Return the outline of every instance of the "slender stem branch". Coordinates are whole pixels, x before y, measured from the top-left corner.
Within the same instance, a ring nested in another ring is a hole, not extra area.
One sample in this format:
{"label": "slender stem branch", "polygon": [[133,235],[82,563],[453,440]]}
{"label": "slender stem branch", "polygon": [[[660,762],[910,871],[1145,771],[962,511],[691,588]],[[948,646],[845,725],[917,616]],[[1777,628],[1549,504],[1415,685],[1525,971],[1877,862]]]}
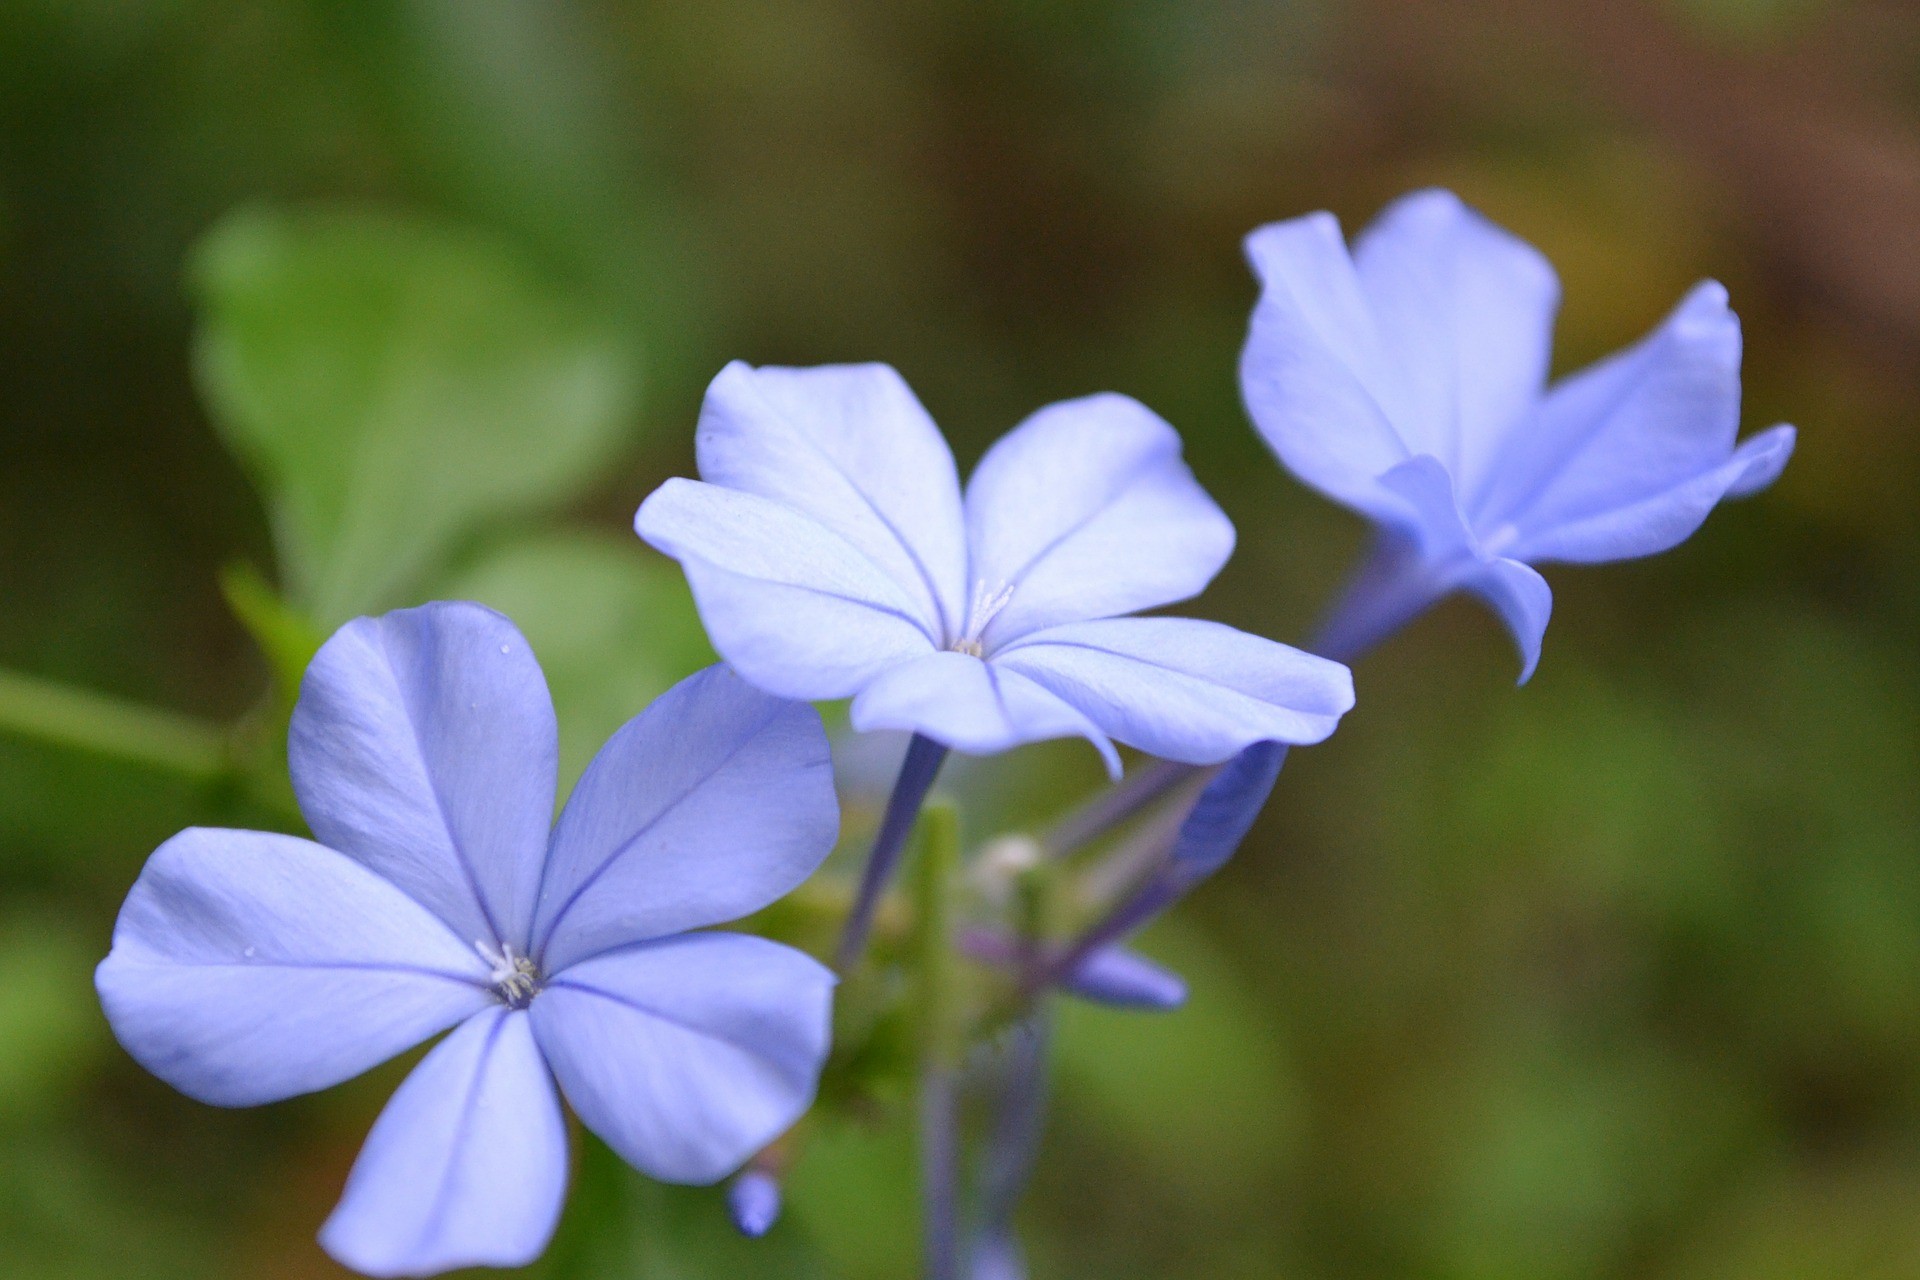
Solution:
{"label": "slender stem branch", "polygon": [[1092,953],[1124,937],[1148,923],[1225,864],[1251,826],[1271,792],[1289,750],[1286,744],[1262,741],[1252,745],[1219,769],[1190,802],[1171,842],[1150,873],[1126,896],[1027,981],[1029,997],[1073,974]]}
{"label": "slender stem branch", "polygon": [[[1309,652],[1350,664],[1426,610],[1445,590],[1425,577],[1416,553],[1402,542],[1387,537],[1377,544],[1306,646]],[[1045,837],[1042,845],[1049,856],[1063,859],[1167,798],[1175,788],[1202,771],[1199,767],[1155,759],[1068,814]]]}
{"label": "slender stem branch", "polygon": [[230,767],[227,736],[217,727],[189,717],[14,672],[0,671],[0,731],[163,769],[194,779],[212,779]]}
{"label": "slender stem branch", "polygon": [[959,1176],[958,1069],[952,1065],[930,1063],[923,1069],[920,1098],[922,1189],[924,1205],[923,1251],[925,1280],[958,1280],[960,1251],[959,1228]]}
{"label": "slender stem branch", "polygon": [[982,1248],[1012,1248],[1013,1217],[1031,1175],[1045,1125],[1051,1012],[1043,1003],[1010,1029],[1001,1058],[1001,1086],[981,1174]]}
{"label": "slender stem branch", "polygon": [[1395,536],[1381,536],[1305,646],[1308,651],[1349,665],[1406,626],[1448,592],[1444,582],[1431,577],[1414,547]]}
{"label": "slender stem branch", "polygon": [[1217,767],[1195,769],[1157,810],[1104,853],[1098,861],[1089,867],[1078,883],[1080,901],[1096,909],[1107,909],[1158,867],[1177,840],[1181,825],[1207,781],[1217,772]]}
{"label": "slender stem branch", "polygon": [[1119,826],[1162,799],[1172,790],[1196,772],[1196,767],[1162,759],[1155,759],[1133,771],[1120,781],[1067,815],[1044,837],[1043,848],[1049,857],[1064,858]]}
{"label": "slender stem branch", "polygon": [[[1284,744],[1265,742],[1254,744],[1211,775],[1204,786],[1168,800],[1166,812],[1114,855],[1115,866],[1095,869],[1093,877],[1109,887],[1123,872],[1150,867],[1134,888],[1056,957],[1028,978],[1029,997],[1070,974],[1095,951],[1131,933],[1167,909],[1226,861],[1264,804],[1287,752]],[[1379,543],[1310,641],[1309,651],[1351,664],[1429,607],[1439,593],[1410,547],[1389,538]],[[1205,771],[1160,761],[1070,814],[1047,838],[1046,847],[1057,856],[1069,852],[1173,793],[1180,783]]]}
{"label": "slender stem branch", "polygon": [[948,752],[948,748],[917,733],[912,738],[871,849],[855,901],[845,923],[836,952],[836,968],[843,974],[851,970],[863,955],[878,905],[892,876],[923,803]]}

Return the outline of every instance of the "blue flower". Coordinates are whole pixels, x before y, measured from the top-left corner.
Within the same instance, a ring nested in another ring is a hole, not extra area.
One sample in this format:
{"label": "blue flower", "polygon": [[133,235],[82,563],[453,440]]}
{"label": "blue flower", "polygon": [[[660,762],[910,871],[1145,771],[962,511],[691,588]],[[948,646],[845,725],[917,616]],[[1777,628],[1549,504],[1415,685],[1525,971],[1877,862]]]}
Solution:
{"label": "blue flower", "polygon": [[832,975],[802,953],[744,934],[686,932],[752,912],[792,889],[819,865],[835,840],[838,820],[825,735],[812,709],[760,693],[721,666],[690,677],[621,729],[596,756],[555,825],[556,720],[541,671],[510,621],[476,605],[451,603],[359,619],[343,627],[313,659],[293,719],[288,753],[296,794],[318,842],[254,831],[189,829],[160,846],[129,893],[96,983],[114,1034],[144,1067],[192,1097],[221,1106],[255,1105],[334,1085],[451,1026],[401,1085],[376,1122],[320,1241],[341,1262],[373,1275],[422,1275],[464,1265],[522,1265],[542,1252],[559,1215],[568,1173],[562,1093],[585,1124],[639,1170],[670,1182],[715,1182],[787,1127],[809,1106],[828,1045]]}
{"label": "blue flower", "polygon": [[1247,253],[1263,285],[1240,367],[1245,400],[1258,430],[1299,479],[1378,523],[1385,537],[1375,563],[1359,580],[1322,652],[1355,653],[1456,588],[1482,596],[1509,627],[1522,654],[1524,681],[1536,665],[1551,604],[1551,590],[1531,565],[1551,561],[1596,563],[1657,553],[1689,537],[1721,498],[1749,495],[1776,479],[1793,449],[1793,428],[1777,426],[1738,445],[1740,329],[1719,283],[1702,282],[1641,342],[1549,387],[1546,382],[1559,283],[1544,257],[1443,191],[1423,191],[1395,202],[1348,250],[1332,215],[1320,213],[1263,227],[1247,238]]}
{"label": "blue flower", "polygon": [[1057,404],[1035,413],[985,454],[963,496],[949,446],[904,381],[886,365],[756,369],[733,363],[710,386],[696,435],[701,482],[671,479],[641,505],[635,526],[644,539],[683,563],[714,646],[748,680],[780,696],[811,700],[851,697],[855,728],[910,730],[961,752],[989,753],[1042,738],[1086,736],[1118,774],[1113,739],[1178,762],[1214,764],[1254,741],[1318,742],[1353,703],[1344,667],[1212,622],[1118,616],[1192,597],[1216,575],[1233,547],[1233,528],[1183,465],[1177,433],[1138,402],[1110,393]]}

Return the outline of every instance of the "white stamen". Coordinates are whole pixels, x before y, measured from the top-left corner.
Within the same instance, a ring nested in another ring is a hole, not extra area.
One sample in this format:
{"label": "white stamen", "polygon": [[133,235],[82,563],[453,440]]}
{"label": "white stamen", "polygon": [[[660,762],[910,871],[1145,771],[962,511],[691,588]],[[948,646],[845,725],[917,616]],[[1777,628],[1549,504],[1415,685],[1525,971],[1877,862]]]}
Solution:
{"label": "white stamen", "polygon": [[473,945],[478,953],[491,967],[489,979],[497,996],[505,1003],[515,1008],[523,1008],[540,989],[540,972],[530,957],[517,955],[509,943],[501,943],[497,952],[483,940],[475,940]]}
{"label": "white stamen", "polygon": [[977,581],[964,634],[950,646],[953,651],[981,658],[984,652],[983,633],[993,620],[1010,602],[1014,593],[1014,586],[1008,583],[990,591],[985,581]]}

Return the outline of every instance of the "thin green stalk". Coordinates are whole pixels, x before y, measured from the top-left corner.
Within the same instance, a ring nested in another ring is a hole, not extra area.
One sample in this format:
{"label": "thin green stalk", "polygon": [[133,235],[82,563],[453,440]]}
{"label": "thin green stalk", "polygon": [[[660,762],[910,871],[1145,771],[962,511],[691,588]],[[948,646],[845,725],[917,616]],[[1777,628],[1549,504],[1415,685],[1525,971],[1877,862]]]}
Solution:
{"label": "thin green stalk", "polygon": [[227,737],[219,728],[196,719],[26,675],[0,670],[0,732],[160,768],[194,779],[214,779],[230,767]]}
{"label": "thin green stalk", "polygon": [[922,1065],[920,1098],[922,1187],[925,1208],[924,1251],[926,1280],[959,1280],[959,1067],[964,1048],[963,1003],[954,937],[953,897],[960,854],[957,811],[949,804],[936,803],[924,809],[916,881],[917,926],[915,969],[918,985]]}

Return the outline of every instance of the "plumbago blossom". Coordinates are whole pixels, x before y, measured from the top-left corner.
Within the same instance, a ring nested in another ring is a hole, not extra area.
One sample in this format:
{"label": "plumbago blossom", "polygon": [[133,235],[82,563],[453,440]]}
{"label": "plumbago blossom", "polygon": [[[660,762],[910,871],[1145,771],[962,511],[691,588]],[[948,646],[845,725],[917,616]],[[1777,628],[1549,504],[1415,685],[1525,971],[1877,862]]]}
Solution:
{"label": "plumbago blossom", "polygon": [[555,825],[557,726],[545,682],[525,640],[507,619],[477,605],[446,602],[347,623],[313,659],[292,722],[288,757],[297,798],[318,842],[264,832],[188,829],[154,853],[127,899],[96,983],[114,1034],[144,1067],[192,1097],[226,1107],[265,1103],[336,1084],[439,1032],[453,1028],[405,1079],[375,1124],[320,1241],[341,1262],[373,1275],[425,1274],[472,1264],[524,1264],[544,1250],[559,1214],[568,1174],[562,1094],[583,1122],[637,1169],[670,1182],[713,1183],[791,1125],[810,1104],[828,1045],[833,976],[806,955],[755,936],[689,931],[743,916],[785,894],[815,870],[836,840],[838,813],[825,734],[814,710],[758,691],[721,666],[690,677],[621,729],[595,757]]}
{"label": "plumbago blossom", "polygon": [[1533,248],[1468,209],[1451,193],[1430,189],[1397,200],[1348,249],[1331,214],[1318,213],[1264,227],[1249,235],[1245,249],[1263,286],[1240,366],[1245,403],[1266,442],[1297,478],[1380,525],[1383,544],[1338,613],[1320,651],[1346,654],[1365,648],[1457,588],[1481,596],[1501,617],[1521,651],[1524,682],[1537,664],[1552,592],[1533,565],[1545,562],[1597,563],[1654,554],[1686,539],[1721,499],[1752,494],[1777,478],[1794,448],[1794,429],[1779,425],[1738,444],[1741,332],[1720,284],[1703,281],[1642,341],[1549,387],[1546,382],[1559,289],[1553,269]]}
{"label": "plumbago blossom", "polygon": [[1118,775],[1115,740],[1185,764],[1215,764],[1257,740],[1314,743],[1326,737],[1354,699],[1345,667],[1210,621],[1121,616],[1186,599],[1204,589],[1232,551],[1233,528],[1185,467],[1175,430],[1135,400],[1105,393],[1042,408],[988,450],[963,493],[949,446],[905,382],[884,364],[756,369],[736,361],[715,377],[702,408],[696,442],[701,481],[670,479],[638,509],[636,530],[683,565],[715,649],[748,680],[779,696],[810,700],[849,698],[854,728],[910,730],[935,743],[978,755],[1057,736],[1085,736]]}

